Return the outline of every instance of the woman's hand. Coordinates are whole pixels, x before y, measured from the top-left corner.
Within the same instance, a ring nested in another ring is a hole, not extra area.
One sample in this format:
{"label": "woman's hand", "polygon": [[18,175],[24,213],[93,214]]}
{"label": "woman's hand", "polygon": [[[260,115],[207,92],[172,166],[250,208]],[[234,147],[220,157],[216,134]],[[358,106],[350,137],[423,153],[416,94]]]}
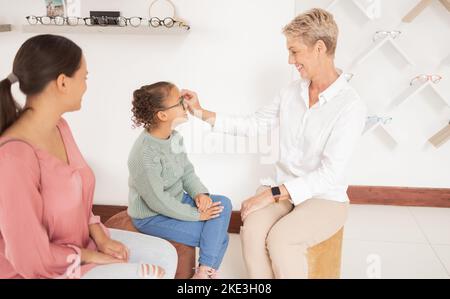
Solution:
{"label": "woman's hand", "polygon": [[262,209],[271,204],[274,203],[274,200],[271,192],[270,189],[268,190],[263,192],[246,200],[242,203],[241,211],[241,215],[242,221],[245,221],[246,217],[250,214],[258,210]]}
{"label": "woman's hand", "polygon": [[210,208],[209,208],[205,211],[200,213],[200,221],[205,221],[219,217],[224,208],[225,207],[221,206],[221,202],[216,202],[212,204]]}
{"label": "woman's hand", "polygon": [[186,89],[182,89],[184,90],[181,90],[181,96],[183,96],[187,105],[188,110],[192,115],[196,116],[200,113],[202,113],[203,109],[200,104],[199,101],[197,93],[194,92]]}
{"label": "woman's hand", "polygon": [[200,194],[196,196],[195,201],[197,207],[199,211],[200,212],[204,212],[211,207],[212,203],[213,203],[212,199],[208,196],[204,194]]}
{"label": "woman's hand", "polygon": [[127,247],[123,244],[120,242],[108,238],[103,241],[98,243],[97,247],[100,252],[110,256],[116,259],[121,260],[124,262],[128,262],[129,258],[129,251]]}
{"label": "woman's hand", "polygon": [[92,263],[100,265],[113,264],[119,263],[123,263],[127,262],[122,259],[118,259],[113,257],[113,256],[97,251],[88,249],[81,249],[81,260],[82,264],[87,264]]}
{"label": "woman's hand", "polygon": [[197,94],[194,92],[189,90],[183,89],[180,94],[184,97],[187,108],[190,113],[194,116],[208,123],[212,126],[216,125],[215,124],[216,117],[216,113],[203,109],[200,104],[199,101]]}

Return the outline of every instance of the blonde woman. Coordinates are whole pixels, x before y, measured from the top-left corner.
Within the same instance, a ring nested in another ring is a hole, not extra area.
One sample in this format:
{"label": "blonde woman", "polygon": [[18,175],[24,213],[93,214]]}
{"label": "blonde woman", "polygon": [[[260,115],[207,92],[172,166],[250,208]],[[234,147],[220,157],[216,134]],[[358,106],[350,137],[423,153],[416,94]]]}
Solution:
{"label": "blonde woman", "polygon": [[347,218],[349,200],[346,193],[348,187],[344,179],[344,174],[349,160],[363,130],[366,117],[366,107],[357,94],[334,64],[338,35],[338,27],[332,14],[322,9],[313,9],[299,15],[282,30],[286,38],[289,55],[289,64],[294,65],[300,74],[301,79],[290,84],[277,95],[273,103],[246,117],[227,116],[206,110],[201,107],[196,92],[184,91],[190,112],[210,123],[215,131],[246,136],[265,128],[276,125],[280,128],[280,158],[276,165],[276,184],[272,186],[260,186],[256,195],[243,202],[241,212],[244,223],[241,232],[244,258],[250,278],[307,278],[307,249],[329,238],[342,228]]}

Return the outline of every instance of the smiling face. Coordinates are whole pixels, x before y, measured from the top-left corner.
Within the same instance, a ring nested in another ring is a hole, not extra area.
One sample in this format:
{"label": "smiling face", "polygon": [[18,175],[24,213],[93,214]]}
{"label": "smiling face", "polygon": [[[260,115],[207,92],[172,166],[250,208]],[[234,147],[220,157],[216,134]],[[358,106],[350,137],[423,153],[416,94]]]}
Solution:
{"label": "smiling face", "polygon": [[284,27],[283,32],[286,37],[286,42],[289,53],[289,64],[295,65],[300,74],[303,79],[308,79],[312,81],[317,77],[319,72],[325,67],[333,63],[337,45],[339,30],[332,14],[325,10],[318,8],[314,8],[303,13],[294,18],[289,24]]}
{"label": "smiling face", "polygon": [[287,36],[286,38],[287,44],[287,48],[289,52],[289,64],[294,65],[300,74],[303,79],[310,80],[315,76],[316,71],[320,65],[320,60],[322,49],[319,40],[314,46],[308,46],[299,38],[295,38]]}

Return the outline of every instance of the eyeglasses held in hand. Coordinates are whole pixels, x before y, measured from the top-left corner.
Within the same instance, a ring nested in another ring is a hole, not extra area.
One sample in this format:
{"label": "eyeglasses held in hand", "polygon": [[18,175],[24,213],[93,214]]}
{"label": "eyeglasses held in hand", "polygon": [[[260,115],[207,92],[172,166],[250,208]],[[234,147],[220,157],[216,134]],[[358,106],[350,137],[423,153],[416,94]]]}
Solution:
{"label": "eyeglasses held in hand", "polygon": [[375,41],[389,37],[390,37],[393,39],[394,39],[398,38],[401,34],[403,32],[399,31],[376,31],[376,32],[373,37],[373,41]]}
{"label": "eyeglasses held in hand", "polygon": [[418,76],[417,76],[411,80],[410,85],[411,86],[418,84],[422,84],[427,82],[430,81],[435,84],[437,84],[442,80],[442,76],[438,75],[427,75],[423,74]]}
{"label": "eyeglasses held in hand", "polygon": [[181,105],[184,111],[186,111],[185,101],[183,96],[181,96],[178,103],[172,106],[165,108],[159,111],[166,111],[172,109]]}

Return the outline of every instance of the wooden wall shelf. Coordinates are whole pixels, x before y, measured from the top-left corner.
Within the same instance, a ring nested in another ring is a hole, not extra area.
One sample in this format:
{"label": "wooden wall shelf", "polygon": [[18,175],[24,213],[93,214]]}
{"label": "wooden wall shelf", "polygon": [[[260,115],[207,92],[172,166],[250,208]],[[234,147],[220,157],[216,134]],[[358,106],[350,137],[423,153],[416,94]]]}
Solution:
{"label": "wooden wall shelf", "polygon": [[[402,20],[403,22],[410,23],[427,8],[434,0],[421,0]],[[443,6],[445,8],[450,12],[450,0],[439,0],[439,1]]]}
{"label": "wooden wall shelf", "polygon": [[436,134],[432,137],[429,140],[430,143],[437,148],[441,147],[442,146],[449,141],[450,141],[450,122],[449,124]]}

